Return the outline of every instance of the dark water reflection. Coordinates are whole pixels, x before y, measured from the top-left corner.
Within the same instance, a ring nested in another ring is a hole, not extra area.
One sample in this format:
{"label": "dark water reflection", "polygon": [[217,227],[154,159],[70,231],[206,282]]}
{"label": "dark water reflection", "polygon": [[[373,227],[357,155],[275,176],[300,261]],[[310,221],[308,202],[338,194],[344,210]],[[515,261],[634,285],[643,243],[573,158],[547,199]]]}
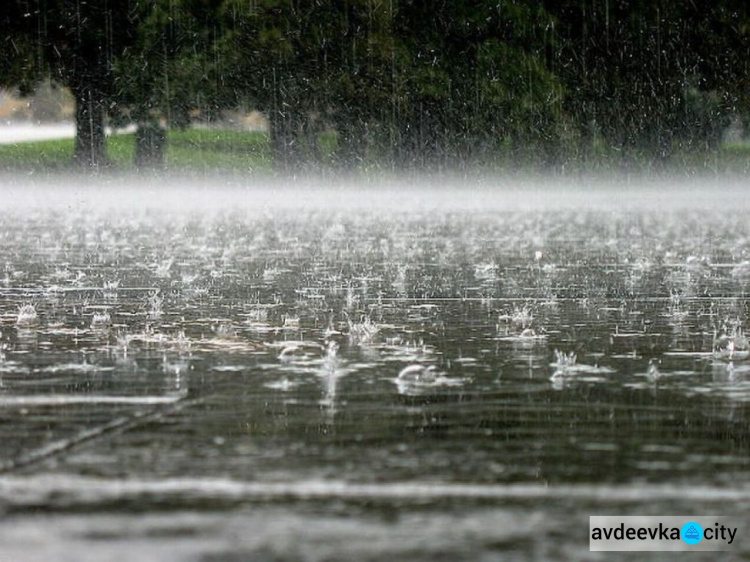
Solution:
{"label": "dark water reflection", "polygon": [[[257,503],[288,532],[318,518],[334,518],[340,541],[353,540],[357,520],[379,540],[413,526],[424,531],[430,548],[403,537],[401,556],[445,552],[460,558],[489,559],[500,553],[535,559],[587,557],[587,516],[596,512],[690,513],[714,507],[711,498],[730,488],[748,502],[750,366],[741,356],[713,357],[713,343],[718,333],[738,334],[747,325],[750,267],[750,228],[743,216],[714,211],[562,210],[427,212],[277,211],[267,209],[216,212],[10,210],[0,215],[0,311],[2,355],[0,362],[0,499],[24,533],[34,527],[33,510],[111,512],[112,526],[75,516],[58,518],[58,534],[96,527],[113,541],[122,541],[120,506],[156,514],[166,506],[202,509],[166,540],[141,540],[152,549],[171,544],[172,559],[182,558],[173,534],[186,533],[204,555],[219,547],[201,539],[201,528],[223,518],[229,526],[260,525],[257,515],[213,511],[226,506],[223,493],[195,493],[213,481],[269,486],[267,494],[241,487],[229,504]],[[334,536],[323,530],[307,539],[318,546],[303,556],[273,542],[243,543],[215,556],[265,552],[271,559],[346,559]],[[483,538],[439,549],[441,534],[460,520],[451,507],[464,498],[466,532]],[[301,502],[310,481],[327,487],[325,509]],[[551,547],[569,516],[580,527],[561,551]],[[358,503],[334,486],[381,486]],[[532,486],[509,507],[493,496],[518,485]],[[366,560],[388,552],[378,542],[369,550],[360,543],[352,552]],[[392,487],[409,484],[432,486],[427,499]],[[479,505],[460,487],[482,485]],[[630,489],[636,506],[621,507],[621,491]],[[678,490],[696,487],[702,494],[684,500]],[[338,520],[343,512],[356,518],[352,530]],[[728,514],[741,512],[741,505],[718,504]],[[402,509],[398,531],[387,521]],[[523,533],[534,524],[545,540]],[[112,495],[126,481],[136,489]],[[550,485],[557,493],[536,497]],[[168,524],[153,514],[155,527]]]}

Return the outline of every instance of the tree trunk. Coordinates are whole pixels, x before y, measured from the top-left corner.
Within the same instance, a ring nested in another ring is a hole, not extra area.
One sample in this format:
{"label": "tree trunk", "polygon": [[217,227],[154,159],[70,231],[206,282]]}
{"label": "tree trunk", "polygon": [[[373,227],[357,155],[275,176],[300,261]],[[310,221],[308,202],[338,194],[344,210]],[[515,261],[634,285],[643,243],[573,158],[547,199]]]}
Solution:
{"label": "tree trunk", "polygon": [[320,122],[318,116],[308,113],[304,118],[302,125],[302,135],[305,141],[305,159],[308,165],[311,164],[315,167],[319,166],[322,161],[322,156],[318,140],[318,136],[321,131]]}
{"label": "tree trunk", "polygon": [[288,107],[283,111],[272,111],[269,120],[270,138],[275,172],[282,175],[293,174],[301,164],[300,159],[301,155],[297,123],[292,111]]}
{"label": "tree trunk", "polygon": [[337,127],[337,133],[338,137],[335,158],[338,167],[343,171],[350,172],[355,171],[361,167],[365,160],[367,152],[367,132],[366,125],[355,115],[349,114],[345,112],[340,118]]}
{"label": "tree trunk", "polygon": [[83,84],[72,89],[76,105],[76,140],[74,156],[74,162],[93,168],[97,168],[107,165],[104,122],[105,112],[105,96],[95,87],[89,84]]}
{"label": "tree trunk", "polygon": [[153,123],[140,123],[136,135],[135,166],[140,169],[149,169],[162,168],[164,165],[164,157],[167,138],[165,130],[157,124]]}

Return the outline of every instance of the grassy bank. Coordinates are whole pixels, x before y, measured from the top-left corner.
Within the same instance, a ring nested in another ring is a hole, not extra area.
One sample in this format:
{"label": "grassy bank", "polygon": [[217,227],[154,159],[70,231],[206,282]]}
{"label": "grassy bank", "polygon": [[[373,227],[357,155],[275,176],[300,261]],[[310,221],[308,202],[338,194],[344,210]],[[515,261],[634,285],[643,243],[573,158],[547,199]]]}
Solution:
{"label": "grassy bank", "polygon": [[[206,129],[170,130],[165,157],[165,170],[177,172],[199,172],[220,171],[240,173],[267,172],[271,170],[270,148],[267,135],[262,132],[246,132]],[[73,168],[72,157],[75,143],[74,138],[0,145],[0,170],[25,172],[42,171],[66,171]],[[134,171],[135,134],[117,134],[109,137],[107,141],[107,153],[114,171]]]}
{"label": "grassy bank", "polygon": [[[169,131],[165,160],[165,172],[186,173],[220,173],[236,174],[269,173],[272,169],[272,157],[267,133],[257,132],[195,128],[195,129]],[[564,174],[588,173],[601,174],[628,172],[679,175],[706,174],[750,174],[750,143],[734,143],[726,145],[716,152],[694,152],[674,155],[670,160],[656,164],[644,160],[625,164],[617,158],[616,152],[598,157],[593,162],[566,164]],[[70,139],[0,145],[0,171],[27,173],[65,171],[73,170],[72,156],[75,141]],[[135,134],[120,134],[108,137],[107,148],[113,171],[134,171]],[[533,158],[528,158],[525,166],[517,156],[499,154],[496,160],[487,167],[486,172],[540,171],[534,165]],[[335,135],[328,133],[320,136],[322,160],[331,162],[336,143]],[[367,167],[373,172],[379,166]]]}

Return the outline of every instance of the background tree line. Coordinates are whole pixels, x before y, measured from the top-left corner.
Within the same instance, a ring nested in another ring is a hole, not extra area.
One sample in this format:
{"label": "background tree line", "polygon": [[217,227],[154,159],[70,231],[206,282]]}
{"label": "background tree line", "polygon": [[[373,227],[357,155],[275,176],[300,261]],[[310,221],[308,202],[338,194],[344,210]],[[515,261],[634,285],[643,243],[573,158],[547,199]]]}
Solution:
{"label": "background tree line", "polygon": [[48,77],[70,88],[76,100],[77,138],[75,160],[95,167],[106,163],[104,124],[136,123],[138,160],[160,159],[165,143],[164,127],[185,127],[195,119],[218,120],[224,111],[240,107],[260,110],[267,116],[275,167],[285,173],[322,162],[322,132],[336,133],[331,163],[345,170],[374,165],[436,169],[502,163],[557,167],[574,160],[665,161],[675,152],[715,149],[730,118],[749,119],[750,19],[746,2],[737,0],[647,2],[640,0],[288,0],[10,0],[0,18],[0,84],[27,92]]}

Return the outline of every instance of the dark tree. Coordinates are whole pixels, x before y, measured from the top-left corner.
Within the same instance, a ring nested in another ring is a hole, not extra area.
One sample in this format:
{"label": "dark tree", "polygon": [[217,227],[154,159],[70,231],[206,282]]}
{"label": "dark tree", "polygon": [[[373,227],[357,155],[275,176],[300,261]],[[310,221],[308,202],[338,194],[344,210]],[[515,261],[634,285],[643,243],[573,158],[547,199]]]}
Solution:
{"label": "dark tree", "polygon": [[534,153],[538,161],[554,163],[555,153],[550,147],[561,140],[564,118],[561,108],[562,85],[547,66],[546,49],[551,40],[551,17],[534,2],[446,1],[425,1],[406,0],[400,3],[395,18],[397,52],[395,72],[396,118],[396,162],[401,167],[414,165],[431,169],[491,160],[504,153],[520,160],[522,148]]}
{"label": "dark tree", "polygon": [[105,139],[105,119],[113,84],[112,64],[115,57],[122,53],[133,40],[136,23],[137,0],[34,0],[23,2],[11,2],[3,17],[10,28],[10,68],[22,69],[3,78],[3,82],[20,84],[27,93],[36,83],[49,76],[72,91],[76,103],[76,144],[74,158],[79,163],[95,167],[106,164]]}
{"label": "dark tree", "polygon": [[317,140],[322,129],[332,129],[336,134],[335,165],[345,170],[360,167],[366,159],[372,137],[386,128],[391,88],[390,79],[393,53],[392,12],[387,3],[368,0],[352,0],[337,2],[268,0],[251,4],[237,0],[225,2],[223,49],[227,83],[240,99],[255,106],[268,116],[275,169],[282,173],[295,173],[302,164],[318,165],[323,157]]}
{"label": "dark tree", "polygon": [[734,0],[683,2],[672,0],[655,3],[636,0],[561,0],[544,2],[557,21],[558,47],[553,54],[554,70],[568,87],[566,106],[582,132],[585,146],[597,159],[596,146],[622,154],[626,160],[662,162],[676,152],[694,149],[715,149],[730,115],[742,112],[743,96],[747,82],[748,24],[748,10],[745,3]]}
{"label": "dark tree", "polygon": [[195,119],[211,120],[219,115],[220,111],[235,100],[220,83],[221,63],[215,51],[215,43],[219,35],[218,24],[219,0],[159,0],[141,4],[137,13],[138,26],[134,44],[114,60],[114,103],[111,113],[116,125],[137,124],[135,160],[138,167],[157,167],[163,164],[166,141],[166,127],[186,127]]}
{"label": "dark tree", "polygon": [[31,17],[24,9],[23,2],[14,1],[6,3],[0,15],[0,86],[7,87],[19,87],[25,94],[30,89],[29,85],[35,81],[27,69],[33,66],[32,61],[35,54],[30,39],[31,35],[30,31],[33,26]]}
{"label": "dark tree", "polygon": [[266,114],[269,120],[270,138],[275,169],[281,173],[293,173],[303,161],[315,155],[316,147],[311,134],[312,122],[320,113],[320,80],[331,70],[325,68],[319,52],[325,52],[328,33],[321,32],[319,3],[308,1],[293,2],[278,0],[267,0],[249,3],[241,0],[230,0],[225,3],[223,15],[224,31],[222,46],[226,68],[225,79],[240,103],[251,104]]}
{"label": "dark tree", "polygon": [[100,0],[12,0],[0,15],[1,83],[29,92],[35,83],[50,76],[70,88],[76,98],[76,160],[95,167],[105,163],[104,126],[107,116],[116,124],[137,122],[139,163],[161,162],[167,126],[186,126],[197,118],[212,119],[229,107],[251,107],[267,114],[276,170],[294,174],[305,164],[322,162],[321,130],[335,132],[334,164],[348,170],[375,161],[400,168],[436,169],[480,163],[527,163],[557,167],[576,155],[595,160],[621,154],[624,161],[660,163],[683,151],[715,149],[730,118],[750,116],[750,78],[747,55],[750,50],[750,15],[746,3],[738,0],[648,2],[644,0],[261,0]]}

